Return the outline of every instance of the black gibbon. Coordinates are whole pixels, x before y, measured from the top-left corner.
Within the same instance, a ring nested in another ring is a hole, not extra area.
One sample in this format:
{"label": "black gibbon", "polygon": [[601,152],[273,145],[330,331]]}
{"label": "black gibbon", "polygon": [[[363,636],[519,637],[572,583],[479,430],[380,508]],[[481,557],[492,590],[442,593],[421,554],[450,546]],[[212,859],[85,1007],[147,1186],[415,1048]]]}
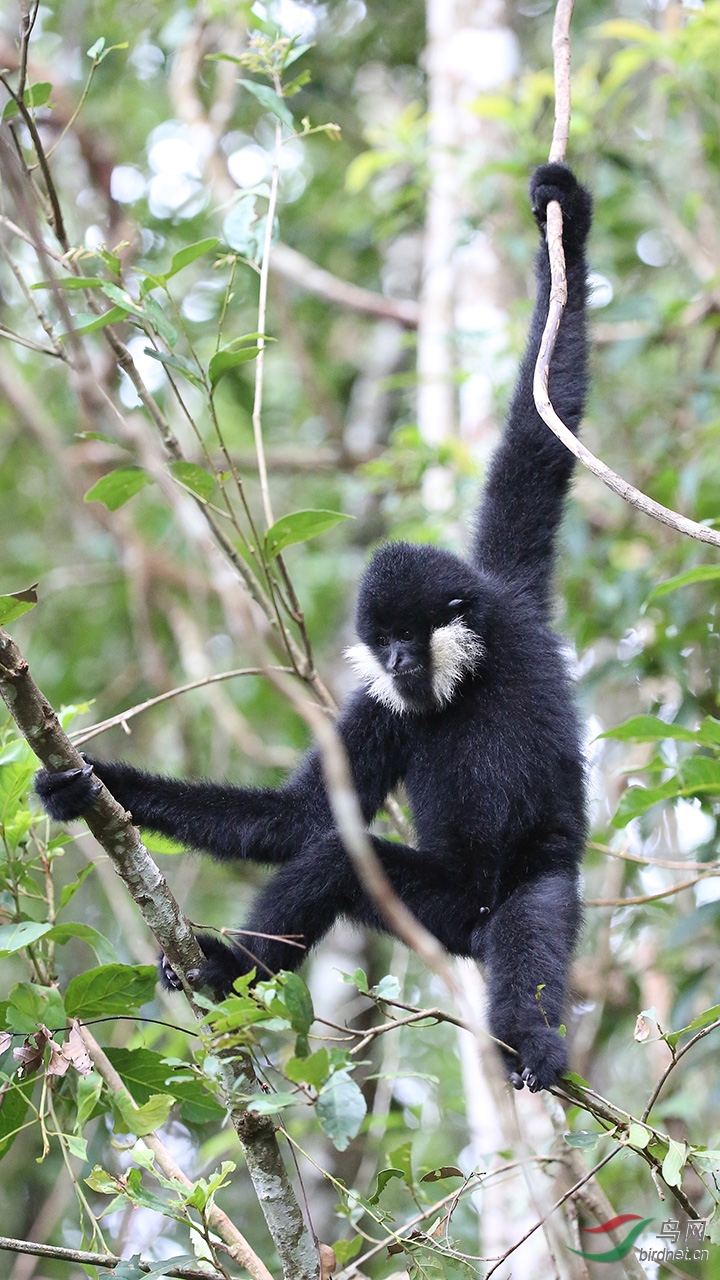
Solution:
{"label": "black gibbon", "polygon": [[[504,436],[492,460],[467,560],[428,545],[389,543],[375,553],[361,582],[357,612],[358,643],[347,654],[361,681],[338,721],[365,820],[371,823],[391,789],[404,782],[417,834],[417,849],[373,835],[373,845],[402,901],[451,953],[477,958],[486,966],[491,1031],[518,1052],[505,1058],[508,1076],[516,1087],[549,1088],[566,1066],[566,1043],[559,1033],[569,962],[580,921],[578,873],[586,826],[580,734],[561,646],[549,623],[555,540],[575,459],[539,419],[532,395],[533,372],[548,306],[551,279],[544,227],[549,200],[561,202],[569,295],[553,358],[549,389],[557,413],[576,432],[586,397],[586,241],[591,221],[591,197],[564,165],[546,164],[536,170],[529,184],[532,208],[542,233],[536,267],[538,290],[528,343]],[[49,815],[63,822],[79,817],[92,803],[96,773],[139,824],[223,861],[247,859],[281,868],[256,899],[248,924],[248,950],[200,933],[205,962],[194,978],[222,998],[237,977],[256,966],[259,974],[298,967],[304,953],[281,938],[299,934],[309,950],[341,915],[383,929],[377,907],[365,897],[334,826],[317,750],[310,750],[295,773],[278,789],[254,789],[151,775],[125,764],[94,761],[81,771],[37,773],[35,787]],[[179,985],[166,961],[160,970],[167,986]]]}

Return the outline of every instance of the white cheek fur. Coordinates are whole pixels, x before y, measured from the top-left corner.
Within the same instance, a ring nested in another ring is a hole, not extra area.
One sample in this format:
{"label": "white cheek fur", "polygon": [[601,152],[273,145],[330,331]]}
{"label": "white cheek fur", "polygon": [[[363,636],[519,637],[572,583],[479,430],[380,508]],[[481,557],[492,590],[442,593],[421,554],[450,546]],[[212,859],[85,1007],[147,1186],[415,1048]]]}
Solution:
{"label": "white cheek fur", "polygon": [[366,687],[368,694],[378,702],[386,706],[396,713],[402,715],[410,709],[398,691],[392,678],[369,648],[363,642],[346,649],[344,655]]}
{"label": "white cheek fur", "polygon": [[[460,618],[445,626],[437,628],[431,633],[430,650],[432,669],[432,691],[437,704],[442,707],[451,701],[457,687],[465,675],[475,670],[484,654],[484,647],[480,638]],[[393,678],[384,668],[370,648],[362,642],[345,650],[345,656],[362,682],[370,696],[396,713],[401,715],[412,709],[399,692]]]}
{"label": "white cheek fur", "polygon": [[459,617],[449,624],[435,629],[431,634],[430,647],[432,666],[432,689],[436,700],[441,706],[450,702],[458,685],[465,675],[475,670],[484,654],[484,646],[479,636]]}

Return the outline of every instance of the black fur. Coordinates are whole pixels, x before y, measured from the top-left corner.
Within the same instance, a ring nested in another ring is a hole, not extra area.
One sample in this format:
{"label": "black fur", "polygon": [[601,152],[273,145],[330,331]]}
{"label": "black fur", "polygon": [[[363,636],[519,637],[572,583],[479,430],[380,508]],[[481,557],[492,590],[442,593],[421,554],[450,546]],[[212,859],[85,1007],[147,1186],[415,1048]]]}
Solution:
{"label": "black fur", "polygon": [[[577,872],[585,837],[583,774],[578,727],[558,638],[547,628],[555,541],[574,460],[539,419],[532,399],[532,375],[548,305],[550,276],[544,236],[537,258],[538,295],[529,340],[504,438],[492,462],[468,561],[429,546],[390,543],[374,555],[361,586],[356,620],[367,688],[351,696],[338,721],[365,818],[370,823],[393,786],[405,781],[418,837],[418,850],[373,836],[374,846],[403,901],[452,953],[480,958],[486,964],[492,1032],[518,1051],[506,1057],[509,1077],[516,1086],[549,1087],[566,1065],[565,1041],[558,1035],[569,962],[580,919]],[[248,922],[248,932],[245,946],[228,947],[212,934],[199,936],[207,960],[197,978],[223,996],[237,976],[257,965],[258,973],[298,967],[304,953],[281,938],[301,934],[306,948],[314,946],[340,914],[381,929],[384,921],[365,898],[334,828],[317,752],[311,751],[294,775],[277,791],[155,777],[126,765],[94,762],[95,771],[138,823],[226,861],[247,859],[281,865],[276,877],[260,892]],[[552,367],[549,390],[558,414],[576,431],[586,395],[585,244],[591,220],[591,198],[563,165],[544,165],[533,174],[530,198],[542,232],[548,200],[559,199],[563,209],[569,293]],[[50,816],[70,821],[93,802],[93,779],[85,772],[64,779],[41,770],[35,785]],[[178,983],[165,961],[162,974],[167,986]]]}

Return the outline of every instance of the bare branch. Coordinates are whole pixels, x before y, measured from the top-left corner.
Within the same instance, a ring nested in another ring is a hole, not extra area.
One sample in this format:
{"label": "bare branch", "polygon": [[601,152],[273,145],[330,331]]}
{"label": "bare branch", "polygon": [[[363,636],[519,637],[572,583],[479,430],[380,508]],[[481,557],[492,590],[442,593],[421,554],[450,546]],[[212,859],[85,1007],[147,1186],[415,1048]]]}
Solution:
{"label": "bare branch", "polygon": [[416,328],[419,320],[419,305],[415,300],[387,298],[370,290],[341,279],[316,264],[293,248],[281,242],[273,247],[271,260],[273,268],[277,273],[308,291],[345,307],[381,318],[392,319],[407,328]]}
{"label": "bare branch", "polygon": [[[123,1260],[118,1256],[43,1244],[35,1242],[0,1236],[0,1250],[69,1262],[85,1266],[112,1268],[119,1266]],[[164,1274],[170,1277],[177,1277],[181,1280],[210,1280],[219,1273],[188,1267],[168,1267]],[[157,1264],[139,1260],[138,1267],[147,1273],[156,1268]]]}

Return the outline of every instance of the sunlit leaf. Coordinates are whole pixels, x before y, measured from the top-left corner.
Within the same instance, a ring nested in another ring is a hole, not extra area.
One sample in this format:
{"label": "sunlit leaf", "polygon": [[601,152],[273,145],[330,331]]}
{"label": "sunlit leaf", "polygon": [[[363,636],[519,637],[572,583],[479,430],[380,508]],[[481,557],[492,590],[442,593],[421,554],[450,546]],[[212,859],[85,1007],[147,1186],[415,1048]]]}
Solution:
{"label": "sunlit leaf", "polygon": [[663,597],[685,586],[703,582],[712,581],[720,579],[720,565],[701,565],[673,577],[657,585],[647,597],[646,604]]}
{"label": "sunlit leaf", "polygon": [[169,464],[169,471],[176,480],[205,501],[209,500],[215,486],[215,478],[199,465],[182,461],[178,461]]}
{"label": "sunlit leaf", "polygon": [[329,530],[338,523],[353,518],[345,514],[330,510],[301,510],[282,517],[271,526],[265,537],[265,548],[267,557],[274,558],[290,545],[307,541]]}
{"label": "sunlit leaf", "polygon": [[[25,89],[23,96],[23,104],[31,110],[47,104],[52,90],[52,84],[48,82],[40,82]],[[2,120],[4,121],[15,116],[19,113],[19,107],[15,99],[10,99],[5,105],[2,115]]]}
{"label": "sunlit leaf", "polygon": [[347,1071],[338,1071],[331,1077],[320,1093],[316,1106],[317,1115],[322,1128],[339,1151],[345,1150],[351,1139],[357,1135],[366,1113],[366,1102],[359,1087]]}
{"label": "sunlit leaf", "polygon": [[209,237],[184,248],[173,255],[170,268],[165,274],[164,279],[168,280],[184,268],[209,252],[220,242],[217,237]]}
{"label": "sunlit leaf", "polygon": [[77,1016],[83,1019],[105,1015],[136,1014],[141,1006],[154,998],[157,975],[154,966],[141,965],[135,966],[113,964],[99,967],[73,977],[68,984],[65,999],[66,1010],[69,1017]]}
{"label": "sunlit leaf", "polygon": [[12,622],[32,609],[37,603],[37,583],[28,588],[18,592],[0,596],[0,626],[4,626]]}
{"label": "sunlit leaf", "polygon": [[251,346],[232,351],[227,349],[218,352],[211,358],[208,371],[211,385],[214,388],[222,377],[232,369],[256,358],[260,349],[258,346]]}

